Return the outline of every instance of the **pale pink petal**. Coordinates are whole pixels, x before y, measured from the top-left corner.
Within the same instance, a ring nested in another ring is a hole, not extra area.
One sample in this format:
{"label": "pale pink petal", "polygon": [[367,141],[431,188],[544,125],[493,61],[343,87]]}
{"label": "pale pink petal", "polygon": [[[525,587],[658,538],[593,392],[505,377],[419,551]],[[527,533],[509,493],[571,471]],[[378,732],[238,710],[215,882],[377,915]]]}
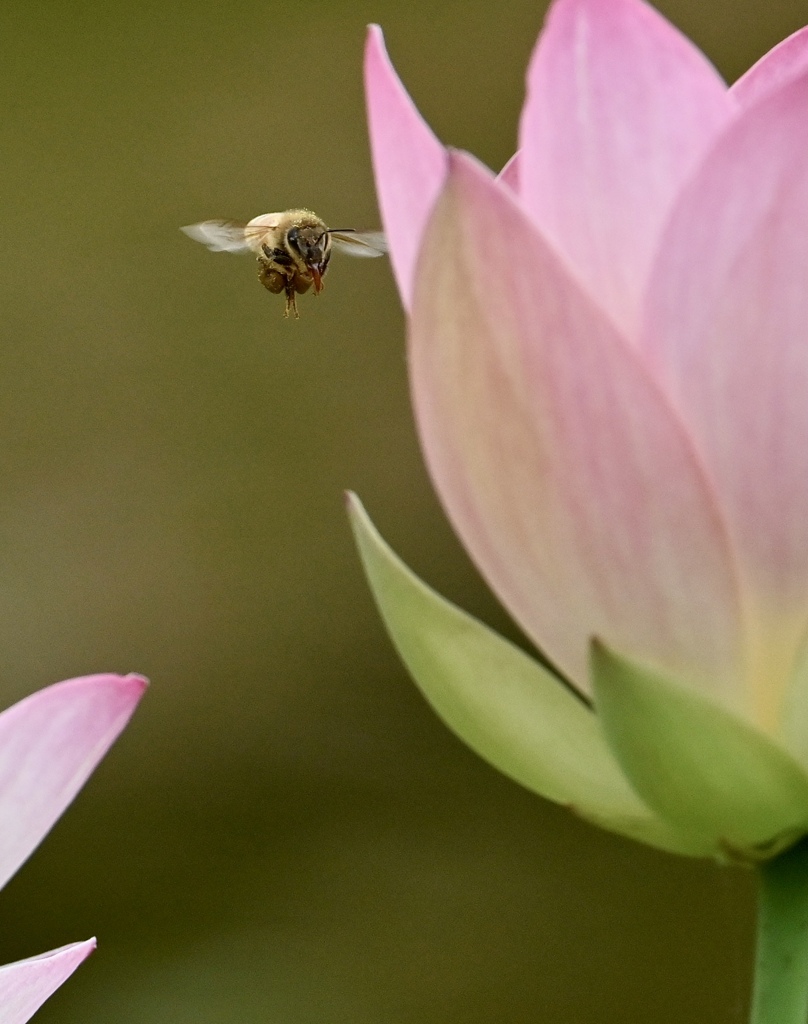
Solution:
{"label": "pale pink petal", "polygon": [[513,192],[519,194],[519,167],[520,159],[518,151],[509,160],[503,167],[498,176],[498,180],[509,188]]}
{"label": "pale pink petal", "polygon": [[0,1024],[24,1024],[68,977],[96,947],[95,938],[81,943],[77,943],[23,960],[0,967]]}
{"label": "pale pink petal", "polygon": [[378,26],[370,26],[365,51],[365,85],[372,159],[383,226],[389,243],[391,261],[403,304],[407,310],[410,306],[414,267],[425,223],[445,176],[446,151],[419,114],[396,74],[387,55],[381,30]]}
{"label": "pale pink petal", "polygon": [[730,92],[740,105],[746,107],[780,86],[808,71],[808,26],[797,31],[777,45],[759,60],[731,87]]}
{"label": "pale pink petal", "polygon": [[520,130],[520,195],[527,210],[619,327],[634,337],[641,298],[666,213],[681,184],[734,109],[723,82],[698,49],[642,0],[555,0],[531,62]]}
{"label": "pale pink petal", "polygon": [[[589,641],[594,634],[637,658],[703,685],[730,704],[736,701],[741,645],[737,591],[724,529],[687,437],[633,349],[575,281],[508,192],[469,157],[453,155],[449,181],[426,234],[418,272],[411,326],[411,369],[414,404],[427,461],[440,496],[465,546],[507,608],[548,657],[582,689],[587,687]],[[497,278],[491,268],[507,268]]]}
{"label": "pale pink petal", "polygon": [[39,691],[0,714],[0,885],[4,885],[33,851],[71,801],[128,721],[145,689],[146,681],[140,676],[95,675],[64,681]]}
{"label": "pale pink petal", "polygon": [[644,344],[661,379],[689,425],[720,493],[761,636],[751,640],[758,643],[759,671],[752,677],[761,725],[775,727],[782,690],[808,618],[808,159],[808,74],[748,107],[728,130],[680,197],[663,240],[649,290]]}

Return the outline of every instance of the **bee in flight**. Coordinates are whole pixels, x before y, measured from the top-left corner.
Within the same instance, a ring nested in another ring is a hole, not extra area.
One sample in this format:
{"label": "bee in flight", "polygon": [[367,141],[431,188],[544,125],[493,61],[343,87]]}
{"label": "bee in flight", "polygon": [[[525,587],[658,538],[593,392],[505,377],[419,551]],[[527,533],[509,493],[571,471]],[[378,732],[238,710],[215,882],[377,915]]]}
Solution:
{"label": "bee in flight", "polygon": [[294,209],[281,212],[258,215],[246,224],[225,220],[211,220],[183,227],[182,231],[214,252],[255,253],[259,266],[259,280],[273,294],[285,293],[286,303],[284,316],[299,317],[295,294],[303,294],[313,286],[315,295],[320,293],[333,249],[358,257],[377,257],[387,253],[386,239],[381,231],[357,231],[353,229],[330,229],[314,212],[304,209]]}

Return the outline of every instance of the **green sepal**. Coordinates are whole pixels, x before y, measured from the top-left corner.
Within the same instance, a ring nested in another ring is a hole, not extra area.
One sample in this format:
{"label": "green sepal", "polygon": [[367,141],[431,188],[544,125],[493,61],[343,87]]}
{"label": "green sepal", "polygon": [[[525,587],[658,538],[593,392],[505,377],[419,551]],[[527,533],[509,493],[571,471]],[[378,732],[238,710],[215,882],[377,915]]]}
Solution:
{"label": "green sepal", "polygon": [[774,855],[808,831],[808,775],[782,747],[749,724],[703,696],[655,672],[632,663],[595,641],[592,645],[591,664],[596,708],[606,739],[623,770],[643,800],[678,831],[712,841],[720,858],[754,862]]}
{"label": "green sepal", "polygon": [[525,787],[572,810],[604,828],[668,851],[693,856],[709,855],[713,850],[702,836],[682,835],[651,812],[632,790],[605,741],[598,722],[590,707],[545,667],[422,583],[382,540],[356,496],[348,494],[348,512],[367,578],[393,643],[428,702],[448,726],[480,756]]}

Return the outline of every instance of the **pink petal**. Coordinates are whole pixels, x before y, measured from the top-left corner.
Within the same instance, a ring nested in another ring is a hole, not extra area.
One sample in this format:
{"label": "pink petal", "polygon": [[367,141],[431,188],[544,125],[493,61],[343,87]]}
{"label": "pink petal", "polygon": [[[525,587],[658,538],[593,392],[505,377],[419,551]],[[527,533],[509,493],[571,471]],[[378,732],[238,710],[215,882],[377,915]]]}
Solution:
{"label": "pink petal", "polygon": [[585,285],[618,325],[633,338],[643,289],[666,213],[681,184],[734,109],[723,82],[701,53],[660,15],[639,0],[555,0],[531,62],[520,130],[520,193],[524,204],[547,236],[568,259]]}
{"label": "pink petal", "polygon": [[84,942],[72,944],[53,951],[0,967],[0,1024],[24,1024],[95,948],[95,938]]}
{"label": "pink petal", "polygon": [[519,195],[519,171],[520,157],[517,151],[503,167],[498,176],[498,180],[516,194]]}
{"label": "pink petal", "polygon": [[753,65],[730,89],[731,94],[740,105],[745,107],[750,105],[773,90],[778,88],[808,70],[808,26],[795,32],[772,49]]}
{"label": "pink petal", "polygon": [[421,117],[395,72],[387,54],[381,29],[370,25],[365,49],[365,84],[372,158],[383,226],[389,243],[391,261],[403,304],[408,309],[410,305],[414,267],[425,223],[443,181],[446,169],[446,151]]}
{"label": "pink petal", "polygon": [[0,714],[0,885],[4,885],[40,842],[76,794],[128,721],[145,689],[146,681],[138,676],[95,675],[61,682],[39,691]]}
{"label": "pink petal", "polygon": [[[454,155],[449,180],[427,232],[419,265],[411,327],[412,390],[423,446],[436,487],[465,546],[508,609],[549,658],[582,689],[587,687],[588,640],[595,634],[635,657],[704,684],[733,704],[741,646],[736,584],[723,526],[688,439],[634,352],[580,287],[508,193],[467,156]],[[492,275],[492,268],[508,268],[507,275]]]}
{"label": "pink petal", "polygon": [[644,342],[663,381],[688,422],[712,474],[726,514],[761,636],[751,638],[760,663],[752,678],[760,725],[775,728],[783,689],[808,618],[808,160],[808,74],[748,107],[728,130],[683,192],[674,210],[650,284]]}

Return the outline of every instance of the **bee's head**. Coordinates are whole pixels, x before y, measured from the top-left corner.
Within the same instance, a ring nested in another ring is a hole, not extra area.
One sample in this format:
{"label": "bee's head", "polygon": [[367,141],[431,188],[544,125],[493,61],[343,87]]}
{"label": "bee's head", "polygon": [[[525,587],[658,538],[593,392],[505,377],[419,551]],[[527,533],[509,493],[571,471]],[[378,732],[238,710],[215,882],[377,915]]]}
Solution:
{"label": "bee's head", "polygon": [[330,257],[331,241],[329,232],[321,226],[309,225],[291,227],[286,234],[287,246],[291,253],[303,263],[313,279],[315,292],[319,292],[322,287],[322,278],[326,271]]}

